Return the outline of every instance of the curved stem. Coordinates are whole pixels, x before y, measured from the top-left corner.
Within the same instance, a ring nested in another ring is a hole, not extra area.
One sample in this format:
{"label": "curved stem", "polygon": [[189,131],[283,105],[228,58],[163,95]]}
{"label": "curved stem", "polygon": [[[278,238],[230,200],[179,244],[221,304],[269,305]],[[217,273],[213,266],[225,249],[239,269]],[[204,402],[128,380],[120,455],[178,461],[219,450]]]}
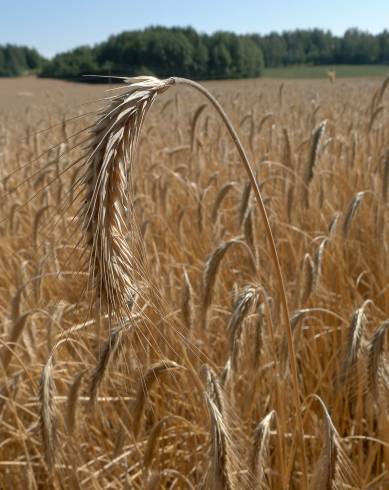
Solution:
{"label": "curved stem", "polygon": [[290,366],[292,376],[294,401],[296,413],[297,428],[301,454],[301,468],[303,476],[303,488],[307,488],[307,477],[303,427],[301,413],[301,405],[298,382],[296,358],[289,312],[283,276],[273,234],[257,181],[247,155],[236,131],[220,103],[210,92],[201,85],[191,80],[178,77],[173,77],[174,83],[191,87],[202,93],[211,103],[220,115],[228,130],[233,140],[241,158],[253,189],[265,226],[267,235],[269,239],[271,247],[271,253],[274,261],[280,292],[284,315],[289,354]]}

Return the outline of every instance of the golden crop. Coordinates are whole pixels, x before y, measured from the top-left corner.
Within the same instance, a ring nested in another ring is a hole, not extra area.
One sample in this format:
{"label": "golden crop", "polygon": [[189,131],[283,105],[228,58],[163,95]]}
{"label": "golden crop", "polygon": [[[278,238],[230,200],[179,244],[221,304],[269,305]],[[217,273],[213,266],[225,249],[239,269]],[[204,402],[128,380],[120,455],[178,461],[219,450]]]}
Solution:
{"label": "golden crop", "polygon": [[[236,148],[220,117],[201,95],[181,86],[159,94],[144,121],[130,167],[124,166],[137,114],[129,127],[106,126],[107,116],[119,117],[120,109],[101,100],[97,105],[105,112],[96,115],[96,106],[80,103],[121,93],[119,88],[105,94],[103,86],[89,87],[26,79],[24,92],[11,96],[0,87],[3,112],[0,116],[0,325],[0,487],[7,489],[75,488],[90,489],[257,489],[383,489],[389,487],[389,363],[386,337],[389,324],[388,204],[389,200],[389,79],[382,83],[366,79],[327,81],[260,81],[206,83],[226,111],[240,136],[256,176],[274,237],[285,285],[290,321],[286,321],[280,284],[266,227]],[[288,343],[288,328],[292,329],[294,350]],[[47,95],[40,93],[40,83],[47,87]]]}

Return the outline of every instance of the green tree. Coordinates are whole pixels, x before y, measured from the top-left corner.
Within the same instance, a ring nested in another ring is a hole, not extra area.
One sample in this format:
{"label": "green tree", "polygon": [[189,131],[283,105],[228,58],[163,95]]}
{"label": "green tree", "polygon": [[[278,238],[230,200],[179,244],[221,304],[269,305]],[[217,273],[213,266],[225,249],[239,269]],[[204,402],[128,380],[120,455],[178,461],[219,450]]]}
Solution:
{"label": "green tree", "polygon": [[346,31],[340,46],[341,52],[340,57],[343,63],[360,64],[368,64],[377,62],[379,57],[379,45],[378,38],[366,32],[361,31],[355,27]]}
{"label": "green tree", "polygon": [[98,66],[95,59],[94,51],[89,46],[83,46],[75,49],[67,53],[57,55],[49,62],[43,68],[41,75],[48,77],[58,77],[71,79],[80,77],[84,75],[96,74],[98,70]]}
{"label": "green tree", "polygon": [[378,35],[379,51],[379,60],[377,60],[381,63],[389,64],[389,32],[388,30],[384,30],[381,34]]}
{"label": "green tree", "polygon": [[0,46],[0,76],[18,76],[29,73],[32,71],[37,70],[41,67],[44,61],[43,57],[34,49],[23,46],[17,46],[8,44],[4,46]]}

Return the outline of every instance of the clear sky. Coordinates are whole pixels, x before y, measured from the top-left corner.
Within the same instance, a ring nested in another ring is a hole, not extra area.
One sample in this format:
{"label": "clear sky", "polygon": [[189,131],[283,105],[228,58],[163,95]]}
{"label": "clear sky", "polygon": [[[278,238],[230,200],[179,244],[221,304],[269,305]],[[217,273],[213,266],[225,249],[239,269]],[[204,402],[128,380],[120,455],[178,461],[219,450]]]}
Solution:
{"label": "clear sky", "polygon": [[200,31],[209,33],[218,30],[230,30],[241,33],[256,32],[264,34],[274,30],[279,31],[298,28],[310,28],[317,27],[330,30],[336,34],[342,34],[348,27],[358,27],[376,34],[389,26],[389,0],[196,0],[27,0],[0,0],[0,44],[9,43],[29,45],[38,49],[43,55],[50,56],[83,44],[93,44],[103,41],[111,34],[115,34],[125,30],[143,28],[150,25],[181,26],[191,25]]}

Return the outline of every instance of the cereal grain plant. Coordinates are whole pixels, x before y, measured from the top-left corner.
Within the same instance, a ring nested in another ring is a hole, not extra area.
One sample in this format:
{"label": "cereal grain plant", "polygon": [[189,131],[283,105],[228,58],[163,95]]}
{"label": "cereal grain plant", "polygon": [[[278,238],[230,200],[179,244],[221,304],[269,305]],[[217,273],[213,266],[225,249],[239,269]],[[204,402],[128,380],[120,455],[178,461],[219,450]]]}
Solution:
{"label": "cereal grain plant", "polygon": [[363,80],[274,82],[270,81],[220,82],[200,85],[174,77],[166,80],[144,77],[126,80],[104,94],[102,86],[93,87],[102,100],[87,107],[81,87],[68,85],[62,90],[74,90],[83,106],[72,112],[63,94],[25,112],[22,119],[11,111],[0,116],[1,200],[1,398],[0,480],[2,488],[212,488],[336,488],[385,489],[389,482],[388,365],[387,326],[389,314],[388,261],[388,81]]}

